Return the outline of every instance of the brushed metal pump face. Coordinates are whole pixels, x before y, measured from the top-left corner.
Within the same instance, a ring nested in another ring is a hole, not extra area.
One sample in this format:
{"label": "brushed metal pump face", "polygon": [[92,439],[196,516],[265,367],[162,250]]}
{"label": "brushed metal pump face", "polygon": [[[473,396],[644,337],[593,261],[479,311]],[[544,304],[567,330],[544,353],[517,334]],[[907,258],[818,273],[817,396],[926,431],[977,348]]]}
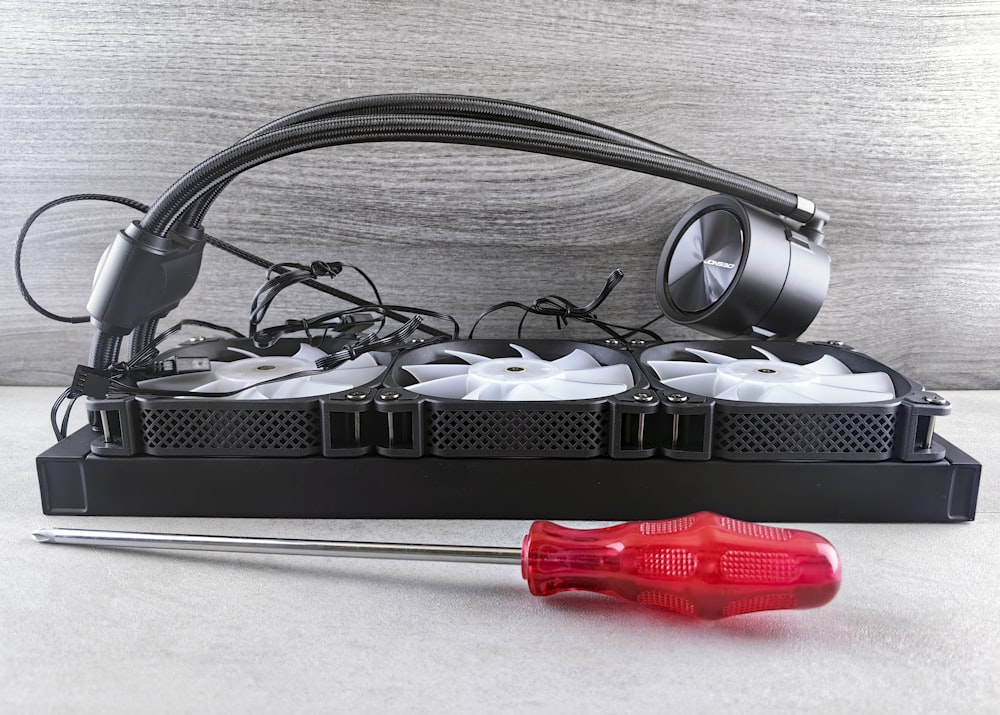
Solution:
{"label": "brushed metal pump face", "polygon": [[688,209],[667,238],[658,263],[655,286],[657,302],[670,320],[721,338],[756,337],[796,338],[806,330],[822,306],[829,281],[829,257],[824,248],[771,212],[763,211],[725,194],[703,199]]}
{"label": "brushed metal pump face", "polygon": [[668,270],[666,278],[666,288],[676,306],[685,312],[698,312],[706,309],[718,301],[735,279],[743,256],[744,242],[741,224],[735,215],[725,210],[710,210],[698,216],[685,227],[668,260]]}

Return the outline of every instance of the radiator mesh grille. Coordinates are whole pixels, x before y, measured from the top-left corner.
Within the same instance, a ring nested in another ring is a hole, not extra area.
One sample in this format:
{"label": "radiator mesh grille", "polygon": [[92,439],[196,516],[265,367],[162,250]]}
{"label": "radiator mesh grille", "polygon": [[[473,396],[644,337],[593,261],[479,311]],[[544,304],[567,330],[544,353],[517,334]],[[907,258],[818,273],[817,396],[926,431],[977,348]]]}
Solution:
{"label": "radiator mesh grille", "polygon": [[816,414],[804,413],[783,413],[753,414],[737,413],[717,414],[715,424],[714,451],[720,454],[741,454],[864,455],[875,458],[888,458],[892,454],[895,417],[891,414],[829,412]]}
{"label": "radiator mesh grille", "polygon": [[602,411],[494,410],[441,410],[431,412],[427,425],[427,448],[434,455],[458,455],[465,454],[507,456],[529,455],[574,456],[596,456],[606,453],[605,417]]}
{"label": "radiator mesh grille", "polygon": [[283,410],[277,409],[142,409],[141,414],[142,435],[146,453],[157,455],[210,454],[227,455],[306,455],[320,452],[322,447],[320,414],[318,409]]}

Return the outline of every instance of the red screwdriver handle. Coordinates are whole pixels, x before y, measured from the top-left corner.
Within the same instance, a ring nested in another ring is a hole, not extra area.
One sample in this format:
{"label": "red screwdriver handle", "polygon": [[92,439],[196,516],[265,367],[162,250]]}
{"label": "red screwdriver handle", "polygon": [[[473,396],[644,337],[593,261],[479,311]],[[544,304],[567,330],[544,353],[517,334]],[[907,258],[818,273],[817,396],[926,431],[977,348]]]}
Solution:
{"label": "red screwdriver handle", "polygon": [[810,532],[760,525],[704,511],[671,520],[635,522],[594,530],[578,530],[543,521],[534,522],[522,545],[522,573],[534,595],[545,596],[568,590],[592,591],[704,619],[714,619],[763,610],[814,608],[826,604],[836,595],[842,578],[838,553],[825,538]]}

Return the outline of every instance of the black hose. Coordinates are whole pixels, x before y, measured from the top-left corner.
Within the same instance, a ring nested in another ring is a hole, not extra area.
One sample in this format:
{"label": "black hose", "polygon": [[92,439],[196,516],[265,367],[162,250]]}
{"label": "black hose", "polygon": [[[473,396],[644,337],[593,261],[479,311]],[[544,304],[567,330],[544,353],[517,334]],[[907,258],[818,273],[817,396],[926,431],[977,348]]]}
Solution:
{"label": "black hose", "polygon": [[[435,94],[388,94],[353,98],[326,103],[292,113],[266,124],[245,137],[243,141],[261,136],[272,131],[312,121],[360,114],[383,115],[404,113],[431,117],[476,118],[568,132],[607,140],[627,146],[658,152],[702,163],[697,159],[676,150],[619,129],[568,114],[526,104],[474,96]],[[227,180],[197,201],[185,212],[184,222],[192,226],[199,227],[213,202],[229,183]]]}
{"label": "black hose", "polygon": [[567,133],[473,119],[442,119],[405,115],[364,116],[309,122],[274,131],[235,145],[213,156],[184,175],[156,200],[141,222],[143,228],[159,236],[166,236],[174,222],[191,204],[218,184],[229,180],[249,169],[277,158],[321,147],[377,141],[420,141],[488,146],[571,158],[669,178],[731,195],[785,216],[796,210],[798,199],[796,195],[758,181],[690,160]]}
{"label": "black hose", "polygon": [[131,335],[129,356],[131,360],[141,353],[152,343],[157,334],[158,318],[153,318],[136,328]]}
{"label": "black hose", "polygon": [[123,336],[116,336],[104,333],[99,330],[95,330],[91,345],[89,366],[102,370],[106,369],[117,361]]}

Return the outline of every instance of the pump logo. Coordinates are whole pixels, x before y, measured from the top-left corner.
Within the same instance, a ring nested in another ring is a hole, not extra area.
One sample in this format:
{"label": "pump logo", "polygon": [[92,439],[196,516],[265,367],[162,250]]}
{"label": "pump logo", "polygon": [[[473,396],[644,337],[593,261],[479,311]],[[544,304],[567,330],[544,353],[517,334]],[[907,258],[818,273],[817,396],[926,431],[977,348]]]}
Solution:
{"label": "pump logo", "polygon": [[703,262],[704,265],[713,266],[727,269],[731,269],[735,268],[735,264],[716,260],[714,259],[705,259]]}

